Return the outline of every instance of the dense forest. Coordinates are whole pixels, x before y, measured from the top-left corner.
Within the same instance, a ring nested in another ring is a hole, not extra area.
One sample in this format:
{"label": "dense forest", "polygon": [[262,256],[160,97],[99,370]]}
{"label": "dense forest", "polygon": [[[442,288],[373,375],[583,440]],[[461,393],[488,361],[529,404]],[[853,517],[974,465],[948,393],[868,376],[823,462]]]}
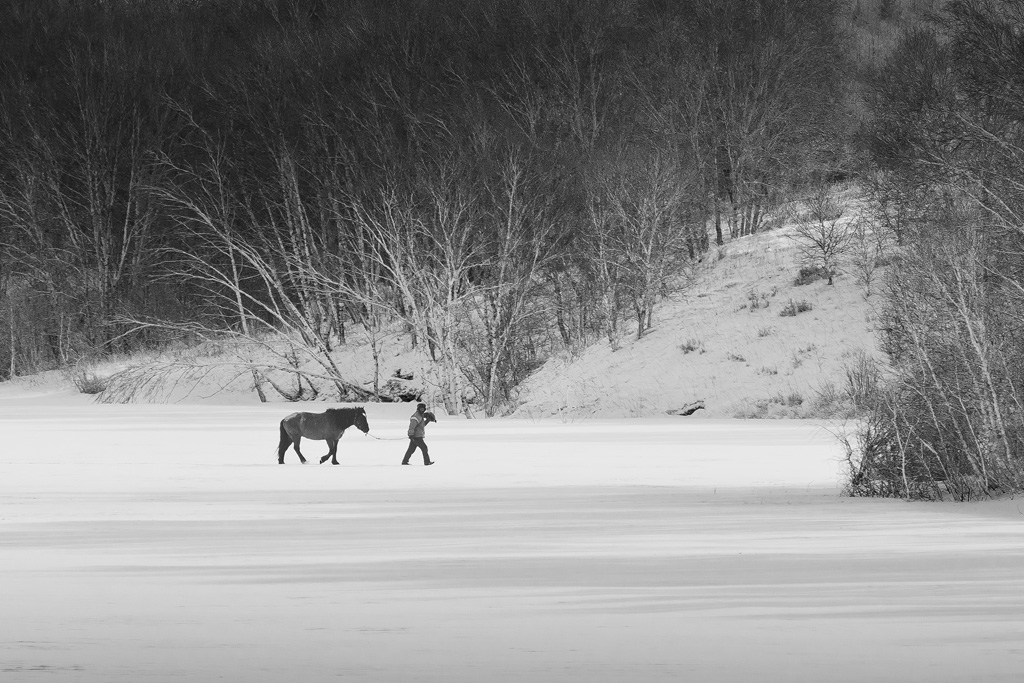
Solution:
{"label": "dense forest", "polygon": [[7,374],[23,373],[97,354],[122,353],[189,336],[233,335],[251,341],[279,335],[347,397],[364,397],[335,368],[331,357],[351,326],[382,331],[397,322],[447,370],[449,409],[458,411],[465,381],[490,413],[553,346],[572,346],[615,335],[627,319],[641,336],[650,326],[658,300],[673,290],[710,243],[757,231],[785,194],[817,176],[843,168],[846,138],[846,38],[833,0],[642,2],[384,0],[371,2],[208,0],[197,2],[15,2],[6,6],[0,111],[0,281],[7,343],[0,346]]}
{"label": "dense forest", "polygon": [[962,495],[1021,488],[1024,427],[1021,305],[1024,301],[1024,158],[1024,9],[1007,0],[912,1],[756,0],[165,0],[8,0],[0,10],[0,373],[8,377],[107,356],[217,340],[234,344],[236,358],[261,392],[282,369],[332,384],[341,400],[381,397],[345,377],[334,360],[355,329],[372,344],[397,331],[434,360],[449,413],[471,400],[489,414],[498,414],[517,384],[555,351],[650,330],[659,302],[681,288],[711,246],[773,227],[780,207],[844,181],[863,188],[875,231],[891,237],[883,310],[887,379],[867,401],[855,493],[930,496],[942,488]]}

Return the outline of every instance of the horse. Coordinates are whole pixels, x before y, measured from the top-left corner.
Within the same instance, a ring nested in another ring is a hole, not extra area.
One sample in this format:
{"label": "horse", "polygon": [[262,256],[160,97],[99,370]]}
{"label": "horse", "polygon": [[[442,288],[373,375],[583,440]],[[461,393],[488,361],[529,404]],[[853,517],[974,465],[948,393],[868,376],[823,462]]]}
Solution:
{"label": "horse", "polygon": [[280,423],[280,442],[278,448],[278,463],[284,465],[284,455],[290,444],[294,445],[294,449],[303,465],[307,462],[300,450],[300,442],[303,437],[314,440],[326,440],[330,451],[320,459],[321,465],[330,458],[334,466],[339,464],[336,457],[339,440],[348,427],[354,426],[365,434],[369,432],[369,428],[364,407],[356,408],[331,408],[322,413],[296,412],[282,419]]}

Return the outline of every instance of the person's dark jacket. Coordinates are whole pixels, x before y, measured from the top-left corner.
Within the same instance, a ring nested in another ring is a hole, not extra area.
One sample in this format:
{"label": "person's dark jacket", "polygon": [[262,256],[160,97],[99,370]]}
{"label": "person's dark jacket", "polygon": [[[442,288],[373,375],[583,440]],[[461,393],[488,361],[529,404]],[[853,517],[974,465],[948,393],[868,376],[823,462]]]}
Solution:
{"label": "person's dark jacket", "polygon": [[421,413],[417,411],[411,417],[407,435],[411,438],[423,438],[425,435],[425,428],[427,423],[436,422],[435,414],[428,412]]}

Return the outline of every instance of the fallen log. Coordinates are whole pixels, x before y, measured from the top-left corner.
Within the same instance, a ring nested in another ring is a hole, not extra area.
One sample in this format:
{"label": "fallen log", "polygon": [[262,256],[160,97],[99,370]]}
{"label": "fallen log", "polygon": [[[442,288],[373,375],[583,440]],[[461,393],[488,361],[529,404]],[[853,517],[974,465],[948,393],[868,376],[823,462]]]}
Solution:
{"label": "fallen log", "polygon": [[705,405],[703,400],[698,400],[687,404],[677,409],[665,411],[666,413],[671,415],[688,416],[696,412],[697,410],[704,409]]}

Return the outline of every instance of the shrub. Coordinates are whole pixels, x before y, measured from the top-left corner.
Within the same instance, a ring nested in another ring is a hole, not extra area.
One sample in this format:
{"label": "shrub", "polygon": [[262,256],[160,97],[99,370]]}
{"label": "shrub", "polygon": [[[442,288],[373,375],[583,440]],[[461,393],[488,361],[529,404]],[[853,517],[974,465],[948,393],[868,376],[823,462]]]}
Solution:
{"label": "shrub", "polygon": [[79,372],[74,377],[74,383],[79,392],[88,395],[96,395],[101,393],[107,388],[107,378],[88,372]]}
{"label": "shrub", "polygon": [[745,404],[741,410],[734,414],[734,417],[742,419],[765,419],[796,418],[803,417],[805,412],[802,408],[804,400],[799,392],[794,391],[787,395],[779,394],[756,400],[752,403]]}
{"label": "shrub", "polygon": [[748,308],[752,311],[762,308],[768,308],[770,305],[770,299],[777,294],[778,290],[774,286],[770,292],[759,292],[756,290],[751,290],[747,293],[748,303],[740,308]]}
{"label": "shrub", "polygon": [[817,265],[801,266],[797,277],[794,282],[795,286],[801,286],[809,284],[819,280],[827,279],[828,275],[823,267]]}
{"label": "shrub", "polygon": [[687,354],[693,352],[698,352],[703,354],[705,351],[702,341],[692,338],[685,341],[680,347],[684,354]]}
{"label": "shrub", "polygon": [[878,362],[863,351],[859,351],[853,363],[845,367],[846,383],[846,395],[858,410],[870,410],[879,404],[881,391],[881,377]]}
{"label": "shrub", "polygon": [[812,408],[814,413],[819,416],[828,417],[834,416],[840,409],[844,401],[844,397],[833,382],[825,381],[815,393],[812,403]]}
{"label": "shrub", "polygon": [[793,391],[785,395],[781,393],[776,394],[770,397],[767,401],[768,404],[774,404],[791,408],[799,408],[804,402],[803,395],[796,391]]}
{"label": "shrub", "polygon": [[95,364],[88,361],[80,361],[77,365],[68,366],[60,371],[64,380],[73,384],[80,393],[91,395],[97,395],[103,393],[109,385],[109,377],[101,376],[95,371]]}
{"label": "shrub", "polygon": [[800,313],[812,310],[813,306],[808,302],[804,300],[797,302],[791,299],[787,305],[780,311],[779,315],[782,317],[794,317]]}

